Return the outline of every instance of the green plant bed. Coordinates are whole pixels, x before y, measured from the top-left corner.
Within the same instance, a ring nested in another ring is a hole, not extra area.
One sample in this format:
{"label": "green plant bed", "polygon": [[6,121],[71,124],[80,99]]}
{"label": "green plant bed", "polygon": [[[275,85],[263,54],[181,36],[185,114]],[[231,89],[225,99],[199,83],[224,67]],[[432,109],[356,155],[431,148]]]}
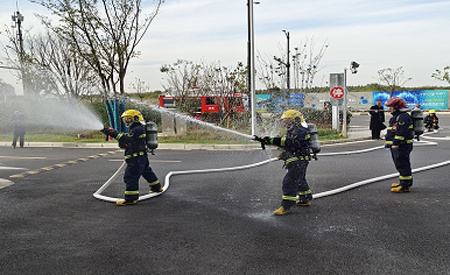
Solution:
{"label": "green plant bed", "polygon": [[[216,131],[196,130],[172,136],[161,136],[157,138],[160,143],[205,143],[228,144],[246,144],[255,142],[244,137],[223,132]],[[86,143],[101,143],[105,142],[105,136],[101,133],[96,131],[79,133],[77,132],[64,132],[64,133],[53,131],[55,132],[29,132],[25,134],[25,142],[63,142]],[[319,140],[327,140],[346,139],[340,135],[334,129],[318,128]],[[12,141],[13,137],[13,133],[9,133],[5,134],[0,134],[0,141]]]}

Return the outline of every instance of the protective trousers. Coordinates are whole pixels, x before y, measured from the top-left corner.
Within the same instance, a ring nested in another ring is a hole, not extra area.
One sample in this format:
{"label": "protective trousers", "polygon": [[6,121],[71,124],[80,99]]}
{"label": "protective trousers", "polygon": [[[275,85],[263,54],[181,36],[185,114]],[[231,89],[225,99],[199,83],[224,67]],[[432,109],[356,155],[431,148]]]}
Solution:
{"label": "protective trousers", "polygon": [[309,192],[310,195],[310,190],[306,180],[306,175],[307,167],[310,161],[298,160],[287,165],[287,173],[284,177],[282,183],[282,190],[283,194],[281,206],[286,207],[284,208],[289,208],[296,203],[297,194],[301,192],[304,193]]}
{"label": "protective trousers", "polygon": [[139,199],[139,180],[141,176],[151,185],[154,184],[159,184],[159,180],[149,165],[149,161],[147,155],[140,156],[134,157],[127,160],[127,166],[125,170],[124,179],[126,186],[125,196],[125,200],[130,201]]}
{"label": "protective trousers", "polygon": [[410,161],[410,154],[413,148],[413,144],[404,144],[399,147],[400,148],[394,149],[391,148],[391,153],[394,164],[396,168],[400,175],[399,177],[400,185],[404,187],[408,187],[412,186],[413,182],[411,166]]}

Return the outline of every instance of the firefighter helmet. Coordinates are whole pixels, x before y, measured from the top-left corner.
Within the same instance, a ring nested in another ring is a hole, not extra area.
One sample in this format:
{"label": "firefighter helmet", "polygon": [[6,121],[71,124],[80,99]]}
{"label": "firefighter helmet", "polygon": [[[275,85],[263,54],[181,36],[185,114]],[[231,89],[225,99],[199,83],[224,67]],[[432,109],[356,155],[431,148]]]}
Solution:
{"label": "firefighter helmet", "polygon": [[397,97],[393,97],[386,101],[385,105],[388,107],[391,107],[391,105],[394,109],[399,110],[403,108],[407,108],[407,104],[405,100],[403,98]]}
{"label": "firefighter helmet", "polygon": [[132,109],[128,109],[130,110],[126,110],[121,116],[122,119],[126,126],[128,127],[132,124],[134,123],[138,123],[144,120],[144,119],[142,115],[139,111]]}
{"label": "firefighter helmet", "polygon": [[437,112],[435,110],[431,110],[430,109],[429,114],[435,114]]}
{"label": "firefighter helmet", "polygon": [[295,110],[287,110],[282,114],[281,119],[282,122],[286,122],[288,124],[295,124],[299,125],[303,123],[304,122],[304,118],[302,114],[299,111]]}

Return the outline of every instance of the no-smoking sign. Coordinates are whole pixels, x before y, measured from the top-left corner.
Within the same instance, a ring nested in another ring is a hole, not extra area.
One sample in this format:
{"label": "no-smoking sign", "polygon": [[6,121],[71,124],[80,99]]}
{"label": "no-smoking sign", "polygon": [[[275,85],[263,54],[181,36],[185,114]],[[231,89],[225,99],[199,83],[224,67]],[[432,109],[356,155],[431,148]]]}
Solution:
{"label": "no-smoking sign", "polygon": [[330,91],[330,96],[335,99],[339,99],[343,98],[343,97],[345,93],[343,88],[339,86],[335,87],[333,87]]}

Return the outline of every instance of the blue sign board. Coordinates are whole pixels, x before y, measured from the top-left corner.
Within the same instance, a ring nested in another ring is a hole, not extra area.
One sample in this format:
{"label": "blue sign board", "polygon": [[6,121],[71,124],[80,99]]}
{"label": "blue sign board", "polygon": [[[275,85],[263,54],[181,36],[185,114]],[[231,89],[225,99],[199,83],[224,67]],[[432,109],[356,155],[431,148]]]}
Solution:
{"label": "blue sign board", "polygon": [[[432,110],[430,109],[439,110],[448,110],[448,90],[418,90],[416,91],[394,91],[393,97],[400,97],[404,99],[407,103],[409,108],[414,108],[416,104],[420,104],[421,108],[427,110]],[[389,92],[384,91],[382,92],[374,92],[372,97],[374,106],[377,100],[381,100],[383,106],[389,98]]]}

